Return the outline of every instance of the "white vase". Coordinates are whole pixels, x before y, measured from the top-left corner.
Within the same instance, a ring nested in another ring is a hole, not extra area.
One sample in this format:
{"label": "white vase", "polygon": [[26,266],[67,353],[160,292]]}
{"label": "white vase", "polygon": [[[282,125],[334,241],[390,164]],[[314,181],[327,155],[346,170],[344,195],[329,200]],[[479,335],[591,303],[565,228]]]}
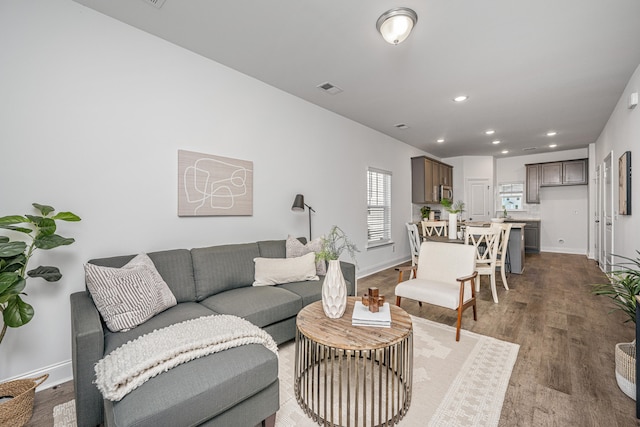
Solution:
{"label": "white vase", "polygon": [[345,311],[347,303],[347,288],[346,283],[340,268],[340,264],[338,260],[329,260],[329,264],[322,288],[322,302],[325,315],[330,318],[338,318],[342,317]]}
{"label": "white vase", "polygon": [[449,239],[456,239],[457,237],[457,213],[449,213],[449,217],[448,234]]}

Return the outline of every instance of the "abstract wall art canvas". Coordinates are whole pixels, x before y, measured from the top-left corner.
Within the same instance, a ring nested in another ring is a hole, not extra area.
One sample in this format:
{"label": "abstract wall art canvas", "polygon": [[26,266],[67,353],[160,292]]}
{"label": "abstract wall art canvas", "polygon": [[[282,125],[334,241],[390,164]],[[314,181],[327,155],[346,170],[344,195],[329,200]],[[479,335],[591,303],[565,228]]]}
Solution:
{"label": "abstract wall art canvas", "polygon": [[619,205],[618,210],[620,215],[631,215],[631,151],[626,151],[619,159]]}
{"label": "abstract wall art canvas", "polygon": [[178,216],[249,216],[253,214],[253,162],[182,150],[178,150]]}

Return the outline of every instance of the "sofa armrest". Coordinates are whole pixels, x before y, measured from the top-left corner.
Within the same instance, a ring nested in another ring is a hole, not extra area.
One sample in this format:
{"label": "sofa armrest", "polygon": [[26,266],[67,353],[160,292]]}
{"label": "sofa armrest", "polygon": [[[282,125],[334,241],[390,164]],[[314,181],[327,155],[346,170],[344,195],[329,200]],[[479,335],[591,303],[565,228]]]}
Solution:
{"label": "sofa armrest", "polygon": [[356,296],[356,282],[355,265],[351,263],[340,261],[340,266],[343,276],[348,283],[348,295],[352,296]]}
{"label": "sofa armrest", "polygon": [[101,394],[93,383],[94,377],[94,365],[103,357],[104,347],[104,334],[99,313],[87,291],[70,294],[71,312],[72,358],[73,375],[77,422],[77,426],[95,426],[103,423],[103,399]]}

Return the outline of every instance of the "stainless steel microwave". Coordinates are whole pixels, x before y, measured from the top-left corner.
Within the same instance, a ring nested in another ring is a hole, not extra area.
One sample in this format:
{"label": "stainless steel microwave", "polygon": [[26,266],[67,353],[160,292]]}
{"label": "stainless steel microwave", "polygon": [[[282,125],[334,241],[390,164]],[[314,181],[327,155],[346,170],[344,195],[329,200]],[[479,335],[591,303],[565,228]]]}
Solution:
{"label": "stainless steel microwave", "polygon": [[442,185],[440,185],[440,200],[446,199],[453,200],[452,186]]}

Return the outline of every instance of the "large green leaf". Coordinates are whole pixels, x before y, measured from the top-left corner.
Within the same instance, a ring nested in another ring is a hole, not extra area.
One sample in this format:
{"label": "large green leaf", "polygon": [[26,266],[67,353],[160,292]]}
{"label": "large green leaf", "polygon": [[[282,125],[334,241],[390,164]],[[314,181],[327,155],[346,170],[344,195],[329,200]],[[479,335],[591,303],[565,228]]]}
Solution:
{"label": "large green leaf", "polygon": [[4,258],[0,257],[0,272],[14,272],[22,268],[22,266],[26,264],[26,258],[24,254],[21,253],[15,256]]}
{"label": "large green leaf", "polygon": [[32,205],[41,212],[43,216],[47,216],[47,215],[55,210],[53,207],[46,205],[42,205],[37,203],[33,203]]}
{"label": "large green leaf", "polygon": [[26,217],[29,221],[37,226],[40,226],[42,220],[46,219],[45,218],[41,216],[30,215],[26,215]]}
{"label": "large green leaf", "polygon": [[80,221],[81,219],[80,217],[76,215],[71,212],[60,212],[58,213],[51,218],[55,220],[74,221]]}
{"label": "large green leaf", "polygon": [[8,216],[0,217],[0,225],[12,225],[29,222],[28,219],[22,216],[14,215],[10,216]]}
{"label": "large green leaf", "polygon": [[60,280],[62,275],[57,267],[49,266],[40,266],[35,269],[28,271],[27,274],[30,277],[40,277],[49,282],[54,282]]}
{"label": "large green leaf", "polygon": [[65,238],[55,234],[50,235],[38,237],[34,241],[37,248],[46,250],[55,248],[59,246],[72,244],[75,240],[72,238]]}
{"label": "large green leaf", "polygon": [[0,228],[7,229],[27,234],[31,233],[33,230],[29,228],[22,227],[10,225],[0,225]]}
{"label": "large green leaf", "polygon": [[0,236],[0,243],[6,243],[10,241],[10,239],[6,236]]}
{"label": "large green leaf", "polygon": [[45,236],[52,235],[55,233],[56,229],[56,224],[54,220],[50,218],[43,218],[39,225],[39,236]]}
{"label": "large green leaf", "polygon": [[11,299],[15,296],[19,295],[24,289],[26,285],[26,280],[18,275],[18,280],[13,283],[6,289],[0,294],[0,304],[5,303]]}
{"label": "large green leaf", "polygon": [[4,258],[11,257],[15,256],[24,252],[26,248],[26,242],[9,242],[7,243],[0,243],[0,257]]}
{"label": "large green leaf", "polygon": [[16,273],[12,272],[4,272],[0,274],[0,295],[1,295],[10,288],[14,284],[22,278]]}
{"label": "large green leaf", "polygon": [[16,295],[8,301],[7,305],[3,313],[3,318],[6,325],[14,328],[22,326],[29,322],[33,318],[34,312],[33,307],[27,303],[24,302],[20,297]]}

